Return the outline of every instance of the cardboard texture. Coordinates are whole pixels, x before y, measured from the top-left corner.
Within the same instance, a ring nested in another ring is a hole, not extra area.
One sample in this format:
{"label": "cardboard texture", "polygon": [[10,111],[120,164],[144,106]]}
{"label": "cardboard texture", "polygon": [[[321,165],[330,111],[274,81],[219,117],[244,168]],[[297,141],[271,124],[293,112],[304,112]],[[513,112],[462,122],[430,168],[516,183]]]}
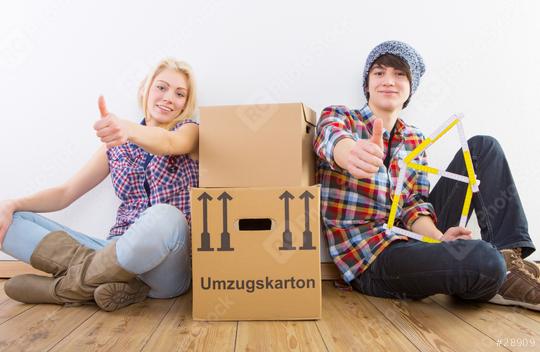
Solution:
{"label": "cardboard texture", "polygon": [[320,236],[320,247],[321,245],[320,254],[320,259],[321,263],[334,263],[329,251],[328,240],[327,242],[324,226],[323,227],[321,223]]}
{"label": "cardboard texture", "polygon": [[191,189],[193,277],[193,319],[198,320],[282,320],[319,319],[321,315],[320,219],[320,185],[305,187],[233,188],[195,188]]}
{"label": "cardboard texture", "polygon": [[312,144],[315,132],[316,118],[315,112],[301,103],[279,104],[223,106],[200,107],[199,151],[200,155],[199,174],[199,187],[266,187],[289,186],[309,186],[315,184],[315,157]]}

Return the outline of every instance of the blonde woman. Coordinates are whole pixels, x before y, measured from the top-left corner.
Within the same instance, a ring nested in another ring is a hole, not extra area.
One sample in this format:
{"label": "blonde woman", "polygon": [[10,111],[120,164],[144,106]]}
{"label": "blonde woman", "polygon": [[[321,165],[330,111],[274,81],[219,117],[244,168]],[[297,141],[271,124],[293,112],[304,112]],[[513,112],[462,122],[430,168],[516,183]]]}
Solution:
{"label": "blonde woman", "polygon": [[[23,275],[17,276],[5,282],[5,292],[10,298],[27,303],[83,304],[95,302],[102,309],[112,311],[143,300],[147,297],[166,298],[177,296],[188,290],[191,280],[189,249],[190,217],[189,188],[198,184],[198,121],[194,116],[196,105],[196,89],[192,71],[186,63],[165,58],[152,70],[142,84],[139,93],[140,104],[145,116],[141,124],[133,123],[108,112],[102,96],[98,102],[100,117],[93,126],[103,145],[77,173],[62,185],[42,191],[27,197],[0,202],[0,241],[4,252],[53,276]],[[116,194],[122,202],[118,209],[115,223],[106,239],[95,238],[54,222],[36,213],[57,211],[65,208],[100,183],[110,174]]]}

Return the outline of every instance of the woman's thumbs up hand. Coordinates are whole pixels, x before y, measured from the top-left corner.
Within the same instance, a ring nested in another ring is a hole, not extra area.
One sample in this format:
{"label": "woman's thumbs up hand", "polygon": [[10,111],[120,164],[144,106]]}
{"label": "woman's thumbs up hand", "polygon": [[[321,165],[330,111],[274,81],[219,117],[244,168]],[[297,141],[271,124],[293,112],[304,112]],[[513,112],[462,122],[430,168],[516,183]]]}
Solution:
{"label": "woman's thumbs up hand", "polygon": [[109,113],[103,96],[98,97],[98,107],[100,114],[100,119],[92,126],[96,130],[96,134],[100,139],[109,148],[123,144],[127,142],[129,138],[129,122],[117,117],[113,114]]}

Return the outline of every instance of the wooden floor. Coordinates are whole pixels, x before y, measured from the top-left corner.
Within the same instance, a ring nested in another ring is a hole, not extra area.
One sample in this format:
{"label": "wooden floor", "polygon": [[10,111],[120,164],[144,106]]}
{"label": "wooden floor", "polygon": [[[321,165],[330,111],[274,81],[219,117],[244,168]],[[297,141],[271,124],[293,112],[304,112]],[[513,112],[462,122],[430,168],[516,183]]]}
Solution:
{"label": "wooden floor", "polygon": [[323,282],[323,317],[320,321],[222,322],[196,322],[191,319],[191,294],[167,300],[149,299],[142,303],[111,313],[100,311],[95,306],[65,307],[54,305],[28,305],[15,302],[7,297],[3,289],[5,280],[0,280],[0,351],[186,351],[190,350],[211,351],[470,351],[540,351],[540,313],[517,308],[463,302],[441,295],[419,301],[403,301],[375,298],[335,288],[330,280]]}

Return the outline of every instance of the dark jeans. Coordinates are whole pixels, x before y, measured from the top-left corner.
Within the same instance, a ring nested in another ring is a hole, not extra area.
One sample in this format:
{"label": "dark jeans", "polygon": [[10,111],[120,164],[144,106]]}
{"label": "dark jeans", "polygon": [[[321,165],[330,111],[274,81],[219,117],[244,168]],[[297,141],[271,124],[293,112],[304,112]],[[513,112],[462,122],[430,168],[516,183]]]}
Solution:
{"label": "dark jeans", "polygon": [[[406,298],[419,299],[438,293],[453,295],[466,299],[488,300],[496,294],[506,275],[506,266],[503,258],[498,249],[522,247],[524,257],[530,255],[535,249],[528,233],[527,221],[504,153],[498,142],[490,136],[474,136],[468,143],[477,176],[480,181],[479,192],[474,194],[469,215],[475,210],[481,230],[482,240],[459,240],[437,244],[431,244],[413,240],[393,242],[381,253],[365,272],[350,283],[357,290],[368,295],[391,298]],[[429,195],[429,201],[434,207],[438,218],[437,227],[443,232],[454,226],[458,226],[467,186],[467,184],[442,177]],[[447,170],[459,174],[466,175],[466,170],[461,149],[454,157]]]}

